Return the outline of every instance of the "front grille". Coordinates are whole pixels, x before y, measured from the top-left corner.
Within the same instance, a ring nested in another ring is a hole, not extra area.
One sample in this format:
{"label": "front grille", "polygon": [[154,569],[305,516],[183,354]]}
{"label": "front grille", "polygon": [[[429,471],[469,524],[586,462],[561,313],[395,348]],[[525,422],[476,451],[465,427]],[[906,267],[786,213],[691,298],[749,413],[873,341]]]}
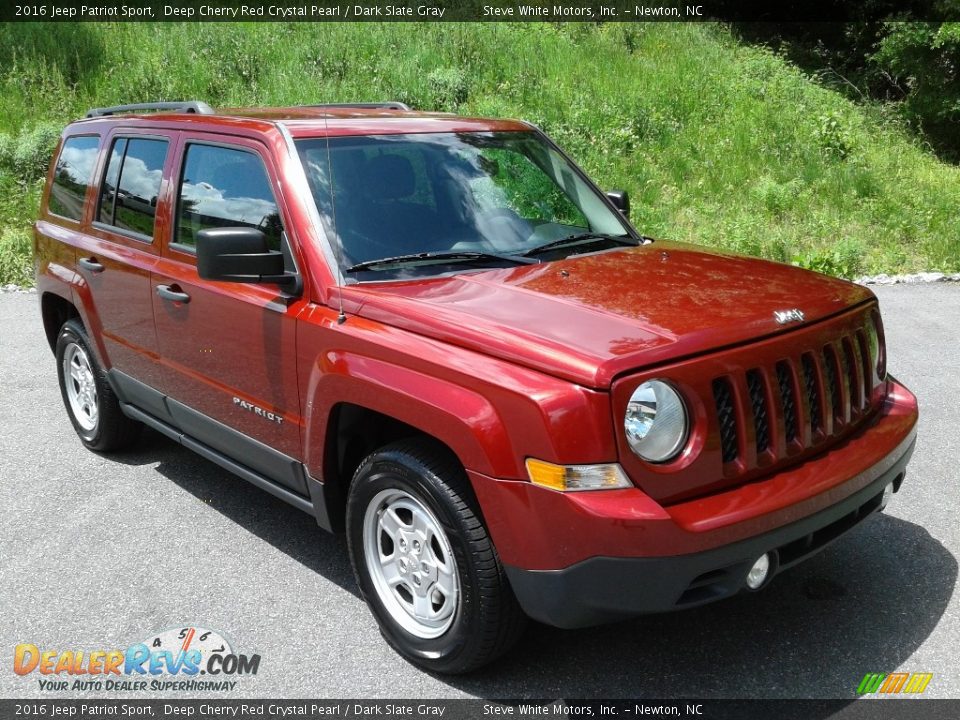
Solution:
{"label": "front grille", "polygon": [[[821,345],[778,360],[770,366],[747,367],[731,370],[712,381],[721,456],[725,464],[741,462],[726,472],[742,473],[752,461],[765,464],[825,442],[865,415],[870,401],[872,376],[865,358],[866,336],[861,328]],[[746,428],[746,445],[737,434]],[[751,458],[754,448],[759,459]],[[745,448],[751,451],[744,457]]]}

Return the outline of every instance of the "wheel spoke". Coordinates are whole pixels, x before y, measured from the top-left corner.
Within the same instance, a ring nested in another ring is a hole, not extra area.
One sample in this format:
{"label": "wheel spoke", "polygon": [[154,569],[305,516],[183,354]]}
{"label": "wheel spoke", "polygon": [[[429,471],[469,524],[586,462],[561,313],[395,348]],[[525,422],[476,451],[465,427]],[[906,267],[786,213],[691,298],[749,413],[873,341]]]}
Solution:
{"label": "wheel spoke", "polygon": [[424,594],[423,595],[415,592],[413,595],[413,608],[415,616],[421,620],[429,620],[433,619],[433,612],[432,603],[428,597]]}
{"label": "wheel spoke", "polygon": [[380,561],[384,579],[388,586],[394,587],[404,581],[398,570],[395,559],[395,554],[388,557],[381,556]]}
{"label": "wheel spoke", "polygon": [[453,574],[444,569],[438,569],[438,577],[433,587],[437,589],[448,599],[453,599],[456,592],[456,580]]}
{"label": "wheel spoke", "polygon": [[448,559],[444,552],[442,557],[437,554],[434,548],[434,539],[438,540],[437,544],[442,550],[444,546],[443,541],[437,537],[436,533],[432,527],[430,527],[425,542],[428,560],[440,569],[445,570],[448,568]]}
{"label": "wheel spoke", "polygon": [[426,538],[432,531],[430,520],[420,508],[416,508],[413,512],[412,523],[414,531]]}
{"label": "wheel spoke", "polygon": [[405,526],[393,508],[387,508],[381,513],[379,521],[379,526],[390,538],[395,543],[398,541],[400,530]]}

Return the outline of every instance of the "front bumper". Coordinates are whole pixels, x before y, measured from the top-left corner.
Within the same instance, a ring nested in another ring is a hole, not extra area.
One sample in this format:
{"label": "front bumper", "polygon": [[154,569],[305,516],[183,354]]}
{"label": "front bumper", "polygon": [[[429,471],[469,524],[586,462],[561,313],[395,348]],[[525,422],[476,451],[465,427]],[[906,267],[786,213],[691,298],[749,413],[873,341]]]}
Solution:
{"label": "front bumper", "polygon": [[638,489],[576,493],[561,493],[514,481],[500,481],[469,473],[515,594],[527,615],[557,627],[583,627],[639,614],[688,608],[732,595],[742,589],[749,568],[762,553],[773,552],[774,564],[770,576],[815,554],[880,508],[883,492],[890,483],[898,491],[915,444],[916,400],[904,387],[891,380],[889,396],[880,413],[857,434],[818,457],[761,481],[696,500],[663,508]]}
{"label": "front bumper", "polygon": [[728,597],[743,589],[746,575],[756,559],[766,552],[773,552],[774,564],[769,577],[804,560],[827,546],[880,508],[884,490],[891,482],[898,491],[914,446],[912,442],[894,465],[869,485],[836,505],[790,525],[729,545],[702,552],[670,557],[644,558],[594,557],[562,570],[527,570],[506,566],[507,575],[520,604],[533,619],[562,628],[586,627],[639,614],[661,612],[687,608]]}

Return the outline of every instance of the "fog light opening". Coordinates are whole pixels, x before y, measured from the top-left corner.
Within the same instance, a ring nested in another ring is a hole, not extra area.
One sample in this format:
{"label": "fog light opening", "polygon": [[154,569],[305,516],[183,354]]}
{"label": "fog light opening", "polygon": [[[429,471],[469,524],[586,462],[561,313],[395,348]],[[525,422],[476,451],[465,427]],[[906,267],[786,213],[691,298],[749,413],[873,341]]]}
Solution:
{"label": "fog light opening", "polygon": [[772,576],[772,571],[774,567],[774,558],[772,553],[768,552],[760,556],[754,563],[750,569],[746,577],[745,583],[748,589],[755,591],[761,589]]}
{"label": "fog light opening", "polygon": [[889,501],[894,493],[894,484],[891,482],[885,486],[881,499],[880,504],[880,509],[883,510],[887,507]]}

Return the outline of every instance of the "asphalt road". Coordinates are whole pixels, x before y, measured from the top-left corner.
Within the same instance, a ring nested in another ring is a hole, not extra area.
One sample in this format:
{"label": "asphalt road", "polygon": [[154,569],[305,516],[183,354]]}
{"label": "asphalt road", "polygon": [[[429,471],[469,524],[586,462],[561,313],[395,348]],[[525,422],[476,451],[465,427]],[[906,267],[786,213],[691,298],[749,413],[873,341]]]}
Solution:
{"label": "asphalt road", "polygon": [[11,671],[14,645],[28,641],[48,650],[122,648],[167,628],[196,624],[225,632],[239,652],[262,655],[259,674],[244,679],[230,697],[430,698],[691,697],[854,697],[857,684],[866,672],[934,672],[927,696],[960,698],[960,606],[955,595],[960,547],[958,472],[960,409],[960,284],[879,287],[886,324],[891,371],[918,394],[921,404],[920,441],[903,487],[884,514],[873,517],[818,557],[778,577],[766,591],[690,611],[575,632],[532,626],[517,649],[495,667],[467,677],[448,678],[426,674],[397,657],[381,639],[371,616],[356,594],[343,539],[320,532],[311,519],[155,433],[147,432],[136,450],[107,458],[82,449],[61,405],[52,356],[43,337],[36,294],[0,294],[0,664],[0,697],[38,697],[37,673],[21,678]]}

